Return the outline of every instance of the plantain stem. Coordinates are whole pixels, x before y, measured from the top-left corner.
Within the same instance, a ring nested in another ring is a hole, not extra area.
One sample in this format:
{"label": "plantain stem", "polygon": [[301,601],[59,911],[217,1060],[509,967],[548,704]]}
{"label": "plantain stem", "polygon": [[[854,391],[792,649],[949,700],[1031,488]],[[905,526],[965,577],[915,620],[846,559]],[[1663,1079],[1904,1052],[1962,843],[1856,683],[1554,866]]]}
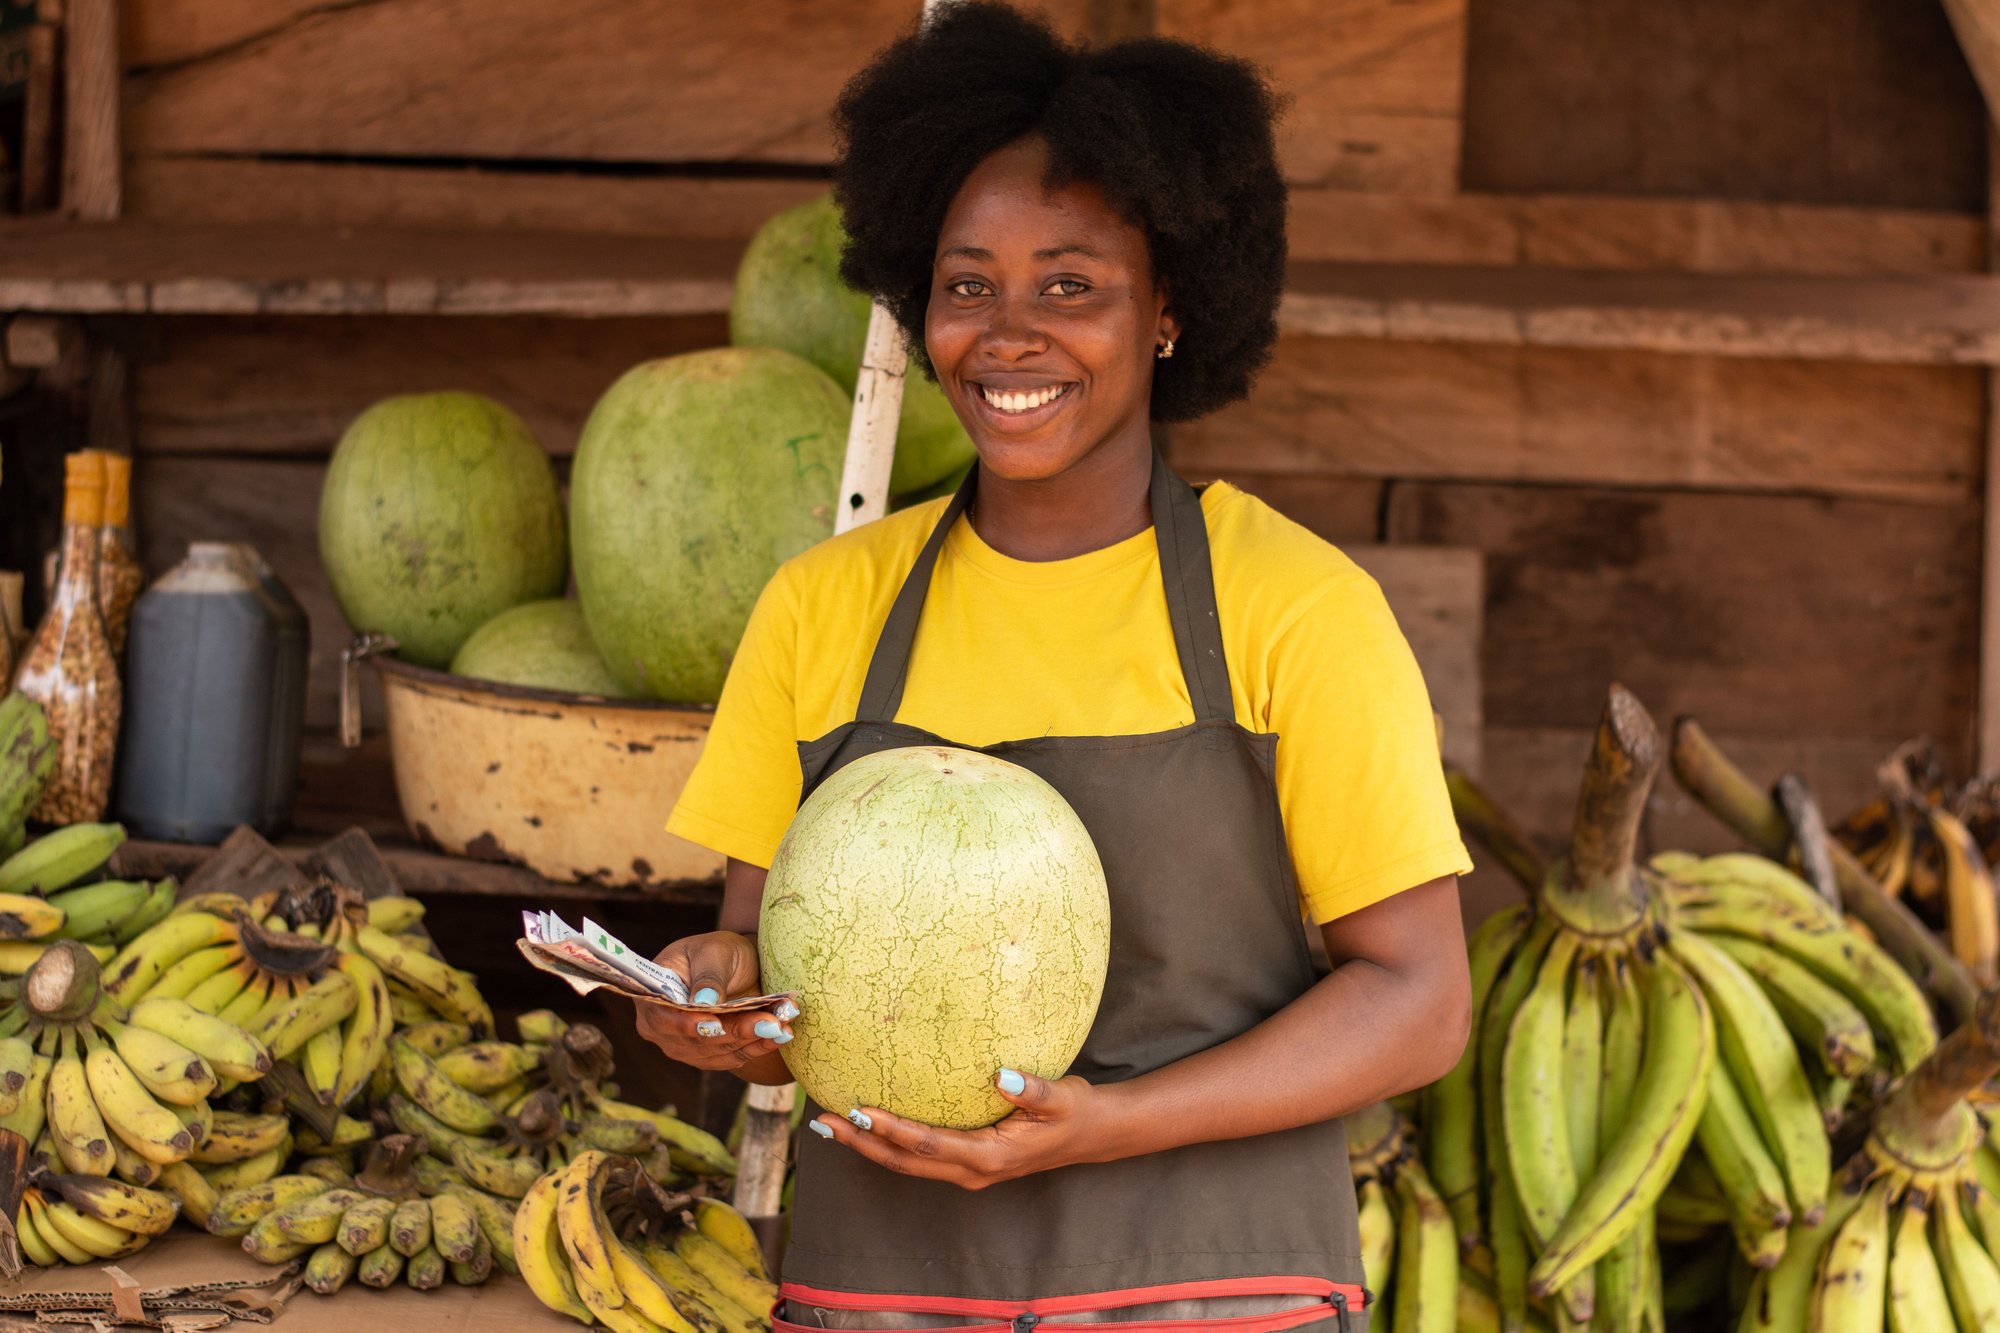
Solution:
{"label": "plantain stem", "polygon": [[1493,852],[1504,868],[1532,894],[1539,892],[1548,872],[1548,862],[1533,845],[1528,836],[1494,801],[1490,794],[1468,774],[1453,766],[1446,766],[1446,779],[1453,810],[1460,826]]}
{"label": "plantain stem", "polygon": [[1904,1099],[1924,1122],[1941,1119],[2000,1070],[2000,987],[1993,987],[1979,996],[1972,1018],[1958,1026],[1912,1072],[1897,1096]]}
{"label": "plantain stem", "polygon": [[[1902,903],[1890,897],[1859,862],[1835,840],[1826,843],[1845,910],[1860,920],[1931,998],[1949,1023],[1963,1023],[1972,1017],[1979,997],[1969,973]],[[1672,766],[1680,784],[1719,820],[1765,856],[1782,859],[1791,841],[1791,829],[1781,810],[1720,749],[1692,718],[1677,721],[1672,747]]]}
{"label": "plantain stem", "polygon": [[1636,697],[1616,683],[1611,688],[1584,773],[1568,857],[1551,870],[1541,888],[1541,903],[1568,927],[1591,934],[1619,934],[1631,930],[1645,917],[1647,896],[1635,866],[1641,818],[1661,759],[1658,730]]}
{"label": "plantain stem", "polygon": [[27,973],[24,994],[27,1008],[37,1017],[58,1022],[71,1022],[88,1016],[95,1008],[101,993],[101,970],[95,958],[83,944],[72,940],[58,940],[36,960]]}

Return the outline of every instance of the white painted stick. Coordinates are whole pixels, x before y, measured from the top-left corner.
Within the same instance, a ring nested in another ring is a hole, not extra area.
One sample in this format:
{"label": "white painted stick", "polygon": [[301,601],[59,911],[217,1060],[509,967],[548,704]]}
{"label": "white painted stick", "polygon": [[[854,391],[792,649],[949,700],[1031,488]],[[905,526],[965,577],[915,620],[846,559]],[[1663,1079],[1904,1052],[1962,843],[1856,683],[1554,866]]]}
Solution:
{"label": "white painted stick", "polygon": [[[840,487],[835,529],[839,534],[885,515],[908,358],[900,331],[887,309],[878,301],[872,306],[862,362],[859,370]],[[922,14],[927,20],[945,0],[924,0]]]}

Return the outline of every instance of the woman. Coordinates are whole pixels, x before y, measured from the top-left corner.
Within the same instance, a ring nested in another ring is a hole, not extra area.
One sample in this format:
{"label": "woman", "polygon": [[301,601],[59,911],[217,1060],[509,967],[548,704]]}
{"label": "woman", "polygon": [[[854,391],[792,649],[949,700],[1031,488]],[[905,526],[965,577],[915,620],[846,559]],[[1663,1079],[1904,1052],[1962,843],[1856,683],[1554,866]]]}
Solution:
{"label": "woman", "polygon": [[[1448,806],[1423,681],[1376,585],[1336,550],[1230,485],[1193,490],[1158,462],[1148,425],[1192,419],[1244,395],[1274,342],[1284,256],[1284,194],[1272,147],[1273,98],[1249,66],[1170,41],[1142,41],[1082,54],[1008,8],[963,2],[887,49],[842,95],[837,193],[852,238],[842,272],[885,300],[973,438],[979,463],[958,494],[861,527],[789,561],[763,593],[735,660],[707,748],[669,827],[729,857],[721,931],[676,942],[659,959],[720,997],[759,992],[754,933],[765,870],[801,795],[847,761],[886,747],[939,742],[980,747],[1041,774],[1071,801],[1101,851],[1113,905],[1110,975],[1088,1043],[1069,1075],[1055,1082],[996,1069],[995,1084],[1018,1111],[976,1133],[930,1129],[870,1107],[823,1109],[802,1147],[781,1325],[854,1328],[1238,1316],[1237,1330],[1363,1325],[1354,1203],[1338,1116],[1440,1076],[1457,1060],[1468,1027],[1468,987],[1454,876],[1470,868]],[[760,1082],[783,1082],[791,1009],[721,1018],[645,1017],[644,1034],[672,1058]],[[1311,920],[1333,969],[1316,978],[1301,915]]]}

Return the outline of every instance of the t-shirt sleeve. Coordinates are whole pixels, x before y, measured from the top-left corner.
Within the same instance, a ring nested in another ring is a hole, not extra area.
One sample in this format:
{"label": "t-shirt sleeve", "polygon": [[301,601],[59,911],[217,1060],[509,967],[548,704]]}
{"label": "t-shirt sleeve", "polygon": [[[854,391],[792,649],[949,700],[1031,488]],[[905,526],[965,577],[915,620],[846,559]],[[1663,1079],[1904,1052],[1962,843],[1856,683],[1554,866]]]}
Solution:
{"label": "t-shirt sleeve", "polygon": [[1467,873],[1472,866],[1450,806],[1428,693],[1417,663],[1378,584],[1356,570],[1327,587],[1277,636],[1270,655],[1270,728],[1279,734],[1276,763],[1281,808],[1305,910],[1321,924],[1441,876]]}
{"label": "t-shirt sleeve", "polygon": [[668,819],[667,831],[729,857],[767,868],[798,805],[802,784],[796,744],[796,677],[798,610],[795,590],[783,569],[760,594],[730,667],[704,749]]}

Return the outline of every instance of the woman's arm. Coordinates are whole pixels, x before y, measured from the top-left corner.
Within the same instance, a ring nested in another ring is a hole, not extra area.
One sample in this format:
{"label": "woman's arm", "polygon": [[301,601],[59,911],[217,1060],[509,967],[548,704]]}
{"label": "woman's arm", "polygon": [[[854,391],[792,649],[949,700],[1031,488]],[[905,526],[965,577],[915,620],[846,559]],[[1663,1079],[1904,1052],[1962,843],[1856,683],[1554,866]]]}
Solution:
{"label": "woman's arm", "polygon": [[1230,1041],[1141,1077],[1099,1087],[1074,1076],[1053,1082],[1020,1075],[1020,1091],[998,1084],[1020,1110],[989,1129],[969,1133],[931,1128],[865,1107],[867,1131],[832,1114],[817,1119],[834,1139],[889,1168],[974,1189],[1054,1167],[1137,1156],[1195,1143],[1252,1136],[1322,1121],[1433,1081],[1456,1064],[1470,1028],[1470,986],[1455,878],[1447,875],[1393,896],[1321,928],[1335,970],[1278,1014]]}

